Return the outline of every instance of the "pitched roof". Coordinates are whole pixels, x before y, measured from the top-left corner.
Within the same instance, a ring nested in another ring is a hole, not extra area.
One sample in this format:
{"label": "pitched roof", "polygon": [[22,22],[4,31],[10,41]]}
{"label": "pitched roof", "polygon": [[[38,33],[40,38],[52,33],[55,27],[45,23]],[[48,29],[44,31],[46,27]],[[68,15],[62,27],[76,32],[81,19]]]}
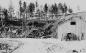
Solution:
{"label": "pitched roof", "polygon": [[73,19],[76,18],[78,18],[86,22],[85,18],[86,20],[85,16],[86,18],[86,13],[84,12],[78,12],[80,13],[75,13],[65,16],[60,20],[58,21],[58,25],[63,24],[63,23]]}
{"label": "pitched roof", "polygon": [[54,27],[54,30],[58,28],[57,27],[66,22],[74,18],[78,18],[86,22],[86,17],[85,19],[86,15],[86,12],[79,12],[77,13],[73,13],[66,16],[60,16],[60,19],[57,20],[56,23],[52,24],[54,25],[53,29]]}

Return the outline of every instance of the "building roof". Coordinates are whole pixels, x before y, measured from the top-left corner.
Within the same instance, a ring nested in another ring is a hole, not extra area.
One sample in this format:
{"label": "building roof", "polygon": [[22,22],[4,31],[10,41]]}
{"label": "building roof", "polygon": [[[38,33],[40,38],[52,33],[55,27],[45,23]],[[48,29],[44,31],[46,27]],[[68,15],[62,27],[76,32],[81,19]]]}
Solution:
{"label": "building roof", "polygon": [[59,25],[63,24],[63,23],[73,19],[76,18],[80,18],[78,19],[82,20],[86,22],[86,18],[84,17],[86,17],[86,13],[84,12],[78,12],[80,13],[75,13],[65,16],[61,17],[61,18],[58,22]]}
{"label": "building roof", "polygon": [[56,30],[58,26],[59,26],[68,21],[73,19],[74,18],[78,18],[86,22],[86,17],[85,19],[86,15],[86,12],[80,12],[76,13],[73,13],[66,16],[60,16],[60,19],[56,19],[58,20],[52,25],[54,25],[53,29]]}

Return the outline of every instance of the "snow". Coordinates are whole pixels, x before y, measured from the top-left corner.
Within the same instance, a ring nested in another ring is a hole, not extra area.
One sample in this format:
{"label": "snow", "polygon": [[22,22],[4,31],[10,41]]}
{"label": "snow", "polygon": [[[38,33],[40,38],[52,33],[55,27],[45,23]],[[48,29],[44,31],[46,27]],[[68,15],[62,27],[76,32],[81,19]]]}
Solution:
{"label": "snow", "polygon": [[86,53],[86,44],[85,46],[86,42],[85,40],[81,41],[73,41],[69,42],[71,41],[65,42],[67,41],[61,41],[57,39],[30,39],[26,38],[28,39],[20,38],[21,39],[17,38],[19,39],[0,39],[3,40],[13,40],[11,41],[16,40],[21,42],[24,44],[22,46],[13,52],[14,53],[68,53],[72,51],[73,49],[79,51],[79,53],[81,49],[84,53]]}

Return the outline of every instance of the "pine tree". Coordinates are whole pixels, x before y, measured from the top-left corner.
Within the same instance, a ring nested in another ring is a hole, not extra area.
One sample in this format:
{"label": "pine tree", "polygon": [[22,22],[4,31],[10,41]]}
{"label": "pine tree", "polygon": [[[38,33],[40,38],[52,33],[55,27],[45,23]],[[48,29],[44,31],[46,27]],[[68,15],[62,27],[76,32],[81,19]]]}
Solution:
{"label": "pine tree", "polygon": [[54,7],[54,11],[55,13],[53,14],[57,14],[58,10],[57,4],[55,2]]}
{"label": "pine tree", "polygon": [[22,12],[21,11],[22,7],[22,3],[21,0],[19,1],[19,5],[20,17],[21,17]]}
{"label": "pine tree", "polygon": [[23,3],[23,8],[25,12],[27,6],[25,0]]}
{"label": "pine tree", "polygon": [[72,13],[73,11],[70,7],[68,11],[70,13]]}
{"label": "pine tree", "polygon": [[44,12],[47,13],[48,11],[48,7],[47,2],[44,6]]}
{"label": "pine tree", "polygon": [[63,9],[63,5],[64,4],[60,3],[58,5],[58,11],[61,11],[62,14],[64,7]]}
{"label": "pine tree", "polygon": [[28,7],[28,12],[32,14],[34,12],[35,8],[35,4],[34,3],[30,3]]}
{"label": "pine tree", "polygon": [[38,2],[36,0],[36,7],[38,7]]}
{"label": "pine tree", "polygon": [[51,13],[53,14],[57,14],[58,10],[57,4],[55,2],[55,4],[51,6]]}
{"label": "pine tree", "polygon": [[67,13],[67,11],[68,9],[66,4],[63,5],[62,13]]}

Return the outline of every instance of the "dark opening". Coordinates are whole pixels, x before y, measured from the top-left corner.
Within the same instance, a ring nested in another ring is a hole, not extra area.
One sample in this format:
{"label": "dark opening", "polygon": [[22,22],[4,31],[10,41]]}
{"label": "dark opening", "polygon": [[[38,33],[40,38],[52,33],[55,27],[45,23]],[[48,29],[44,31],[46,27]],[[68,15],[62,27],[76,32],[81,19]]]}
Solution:
{"label": "dark opening", "polygon": [[79,40],[78,36],[76,34],[72,33],[67,33],[65,37],[64,35],[64,39],[67,41],[78,40]]}
{"label": "dark opening", "polygon": [[70,22],[71,25],[76,25],[76,22],[72,21],[74,22]]}

